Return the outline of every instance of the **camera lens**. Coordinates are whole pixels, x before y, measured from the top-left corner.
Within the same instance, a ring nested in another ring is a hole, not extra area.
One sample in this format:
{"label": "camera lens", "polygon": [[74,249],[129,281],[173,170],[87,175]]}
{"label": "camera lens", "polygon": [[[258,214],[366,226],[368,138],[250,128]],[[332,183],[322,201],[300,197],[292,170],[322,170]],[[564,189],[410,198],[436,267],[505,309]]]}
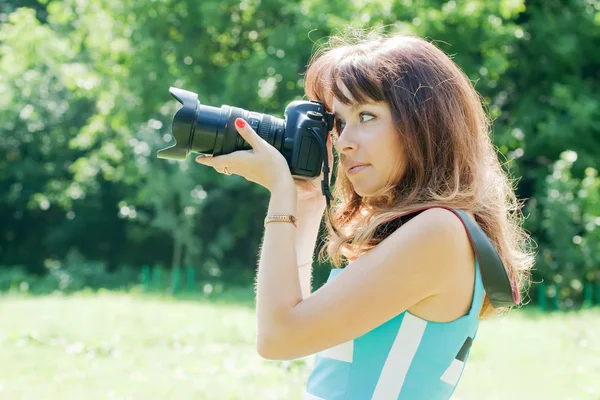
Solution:
{"label": "camera lens", "polygon": [[248,150],[252,147],[239,135],[235,127],[234,120],[239,117],[243,119],[267,142],[281,152],[284,146],[285,121],[266,114],[262,114],[224,105],[219,108],[201,105],[198,100],[197,94],[177,88],[170,88],[170,93],[183,105],[176,113],[173,119],[172,131],[176,141],[175,145],[158,152],[158,157],[176,160],[185,160],[190,152],[210,154],[216,156],[231,153],[238,150]]}
{"label": "camera lens", "polygon": [[240,108],[223,105],[220,109],[208,106],[200,106],[191,146],[191,151],[202,153],[211,153],[216,156],[233,152],[239,150],[248,150],[252,147],[239,135],[235,127],[235,121],[238,117],[244,119],[258,135],[271,145],[281,151],[284,136],[285,124],[284,120],[265,114],[248,111]]}

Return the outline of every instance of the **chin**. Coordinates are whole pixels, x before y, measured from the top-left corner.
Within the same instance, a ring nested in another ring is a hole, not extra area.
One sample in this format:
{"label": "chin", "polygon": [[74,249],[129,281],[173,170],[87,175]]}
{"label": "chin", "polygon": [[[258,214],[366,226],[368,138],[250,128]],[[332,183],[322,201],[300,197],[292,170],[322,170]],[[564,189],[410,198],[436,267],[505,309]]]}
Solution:
{"label": "chin", "polygon": [[372,188],[362,188],[354,186],[353,187],[354,190],[360,197],[365,198],[372,197],[376,192],[376,190]]}
{"label": "chin", "polygon": [[353,186],[354,191],[362,198],[372,200],[376,199],[382,196],[385,198],[387,198],[389,194],[389,188],[384,185],[372,185],[367,187],[361,186]]}

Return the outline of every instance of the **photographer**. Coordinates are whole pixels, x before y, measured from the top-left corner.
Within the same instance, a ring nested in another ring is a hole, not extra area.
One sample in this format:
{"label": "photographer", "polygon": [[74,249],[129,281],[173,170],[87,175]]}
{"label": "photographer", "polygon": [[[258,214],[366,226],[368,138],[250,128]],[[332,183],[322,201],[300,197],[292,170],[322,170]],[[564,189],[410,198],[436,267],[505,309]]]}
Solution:
{"label": "photographer", "polygon": [[[525,246],[528,238],[520,226],[520,209],[510,181],[497,159],[482,104],[469,79],[447,55],[427,41],[407,35],[335,37],[311,59],[305,78],[306,97],[323,102],[327,112],[334,113],[334,128],[327,140],[328,162],[333,163],[332,143],[339,157],[332,207],[327,208],[318,177],[312,182],[294,180],[284,155],[264,140],[242,118],[236,119],[237,132],[253,148],[213,157],[197,157],[197,162],[227,174],[237,174],[271,191],[257,276],[257,345],[260,355],[269,359],[293,359],[317,353],[316,364],[308,380],[304,399],[447,399],[452,395],[464,368],[481,319],[505,310],[494,305],[482,279],[483,258],[476,250],[476,242],[466,229],[466,218],[471,219],[489,238],[510,280],[516,305],[534,259]],[[323,250],[335,266],[324,286],[310,294],[311,261],[320,222],[324,214],[328,232]]]}

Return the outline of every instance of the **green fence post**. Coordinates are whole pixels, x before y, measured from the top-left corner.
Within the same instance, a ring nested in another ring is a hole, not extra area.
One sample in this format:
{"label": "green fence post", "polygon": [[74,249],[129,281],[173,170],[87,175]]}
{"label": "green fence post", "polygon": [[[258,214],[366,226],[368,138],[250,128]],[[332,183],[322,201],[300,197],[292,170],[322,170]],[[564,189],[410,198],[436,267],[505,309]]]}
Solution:
{"label": "green fence post", "polygon": [[171,286],[172,284],[172,294],[176,294],[179,290],[181,286],[181,271],[180,267],[177,267],[172,269]]}
{"label": "green fence post", "polygon": [[157,290],[161,289],[162,285],[161,278],[161,269],[160,267],[155,265],[152,270],[152,283],[153,289]]}
{"label": "green fence post", "polygon": [[193,292],[195,288],[195,268],[192,266],[188,266],[187,269],[187,274],[186,278],[187,290],[189,292]]}
{"label": "green fence post", "polygon": [[556,284],[551,285],[554,287],[554,296],[552,299],[552,310],[558,310],[559,308],[559,293],[560,289],[559,287],[558,289]]}
{"label": "green fence post", "polygon": [[584,286],[584,307],[588,308],[593,307],[593,298],[592,285],[590,282],[586,282]]}
{"label": "green fence post", "polygon": [[547,293],[546,284],[542,282],[538,286],[538,301],[539,309],[543,312],[547,311]]}
{"label": "green fence post", "polygon": [[142,290],[145,292],[149,291],[150,277],[150,267],[146,265],[142,266],[141,277]]}

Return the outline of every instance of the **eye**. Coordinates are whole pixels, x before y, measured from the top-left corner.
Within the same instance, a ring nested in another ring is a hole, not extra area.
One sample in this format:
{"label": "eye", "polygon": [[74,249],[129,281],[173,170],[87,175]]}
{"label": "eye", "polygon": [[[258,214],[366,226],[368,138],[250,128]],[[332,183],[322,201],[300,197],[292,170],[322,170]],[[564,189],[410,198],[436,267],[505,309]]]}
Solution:
{"label": "eye", "polygon": [[338,118],[336,118],[334,122],[334,126],[335,130],[338,135],[342,132],[346,124],[345,121],[342,120]]}
{"label": "eye", "polygon": [[366,112],[362,112],[361,114],[360,112],[360,119],[362,123],[367,122],[375,118],[375,116],[371,114]]}
{"label": "eye", "polygon": [[[339,118],[336,118],[334,122],[334,129],[336,134],[340,135],[346,125],[345,121]],[[361,112],[359,115],[360,122],[363,123],[369,122],[371,120],[375,118],[375,116],[367,112]]]}

